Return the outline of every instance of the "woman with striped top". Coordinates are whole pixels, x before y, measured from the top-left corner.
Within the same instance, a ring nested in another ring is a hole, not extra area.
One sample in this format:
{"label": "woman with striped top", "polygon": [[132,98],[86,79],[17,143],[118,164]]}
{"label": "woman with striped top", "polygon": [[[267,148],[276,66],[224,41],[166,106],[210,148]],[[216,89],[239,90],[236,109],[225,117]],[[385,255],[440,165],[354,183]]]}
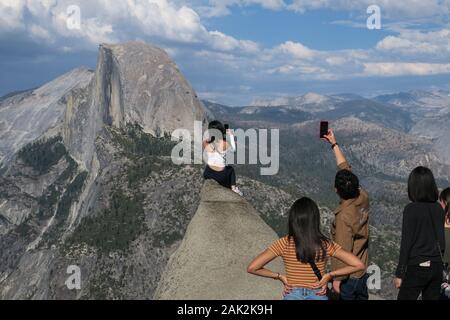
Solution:
{"label": "woman with striped top", "polygon": [[[328,300],[326,295],[328,283],[335,277],[347,275],[364,270],[365,266],[361,260],[351,253],[346,251],[323,235],[320,229],[320,212],[315,202],[305,197],[296,201],[292,206],[289,212],[289,235],[282,238],[273,243],[270,247],[253,260],[248,267],[248,272],[259,276],[280,280],[284,285],[284,300]],[[278,257],[282,257],[285,265],[286,275],[274,272],[264,268],[268,263]],[[348,266],[329,273],[325,273],[327,258],[336,257]]]}

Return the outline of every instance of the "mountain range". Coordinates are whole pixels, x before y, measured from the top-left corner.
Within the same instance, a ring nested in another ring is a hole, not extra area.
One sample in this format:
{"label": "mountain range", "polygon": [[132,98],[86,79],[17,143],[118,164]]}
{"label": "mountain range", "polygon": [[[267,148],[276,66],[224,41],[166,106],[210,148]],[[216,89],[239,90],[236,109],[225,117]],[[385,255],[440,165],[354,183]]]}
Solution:
{"label": "mountain range", "polygon": [[[333,217],[332,211],[338,201],[333,189],[335,163],[328,146],[318,139],[318,121],[328,120],[354,169],[371,196],[371,262],[381,267],[383,278],[382,288],[375,293],[387,299],[395,296],[391,281],[398,254],[402,209],[407,202],[406,177],[416,165],[426,165],[433,169],[441,187],[450,185],[450,95],[443,91],[414,91],[367,98],[353,94],[325,95],[310,93],[300,96],[255,101],[249,106],[231,107],[199,99],[176,65],[162,49],[140,42],[100,45],[96,70],[76,69],[38,88],[10,94],[0,98],[0,299],[152,299],[170,257],[179,246],[200,203],[200,193],[203,183],[201,165],[173,165],[170,156],[174,143],[169,137],[174,128],[191,129],[195,119],[205,124],[213,117],[229,124],[233,128],[280,128],[280,172],[274,176],[261,176],[257,165],[236,165],[238,180],[245,198],[268,225],[280,236],[286,233],[286,213],[293,201],[300,196],[310,196],[320,204],[324,225],[328,227]],[[70,290],[65,286],[69,265],[80,266],[83,282],[82,290]]]}

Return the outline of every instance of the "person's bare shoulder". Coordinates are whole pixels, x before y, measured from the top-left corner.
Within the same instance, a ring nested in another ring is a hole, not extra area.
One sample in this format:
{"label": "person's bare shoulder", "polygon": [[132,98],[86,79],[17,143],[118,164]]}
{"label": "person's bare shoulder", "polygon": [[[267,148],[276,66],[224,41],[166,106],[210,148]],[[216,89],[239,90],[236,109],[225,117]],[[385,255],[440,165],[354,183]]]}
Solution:
{"label": "person's bare shoulder", "polygon": [[212,143],[206,143],[205,146],[205,150],[208,152],[212,152],[213,150],[211,144]]}

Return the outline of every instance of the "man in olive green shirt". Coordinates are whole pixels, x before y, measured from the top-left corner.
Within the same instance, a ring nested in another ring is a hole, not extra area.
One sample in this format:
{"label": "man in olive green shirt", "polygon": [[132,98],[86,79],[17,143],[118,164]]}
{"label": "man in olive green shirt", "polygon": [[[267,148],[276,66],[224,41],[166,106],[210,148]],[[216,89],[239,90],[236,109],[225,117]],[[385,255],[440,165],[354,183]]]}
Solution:
{"label": "man in olive green shirt", "polygon": [[[335,184],[335,189],[341,200],[339,205],[335,211],[335,220],[331,228],[332,239],[344,249],[356,255],[367,267],[368,261],[369,225],[368,221],[369,217],[369,196],[367,192],[360,188],[357,176],[352,173],[351,167],[345,158],[337,142],[332,129],[324,138],[330,143],[335,154],[337,163],[339,170],[336,175]],[[367,281],[368,277],[365,270],[347,277],[338,277],[333,280],[333,290],[340,295],[341,300],[368,300],[368,294]],[[335,270],[342,267],[342,263],[336,259],[332,259],[332,269]]]}

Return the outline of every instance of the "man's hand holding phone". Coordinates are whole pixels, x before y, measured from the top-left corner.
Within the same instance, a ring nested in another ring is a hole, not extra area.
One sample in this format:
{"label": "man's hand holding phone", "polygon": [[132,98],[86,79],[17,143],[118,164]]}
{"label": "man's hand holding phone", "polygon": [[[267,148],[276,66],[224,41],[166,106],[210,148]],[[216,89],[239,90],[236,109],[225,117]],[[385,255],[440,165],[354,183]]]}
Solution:
{"label": "man's hand holding phone", "polygon": [[342,164],[346,162],[346,161],[345,157],[336,140],[336,138],[332,129],[329,129],[327,134],[323,136],[323,140],[328,142],[331,146],[331,148],[334,152],[336,158],[336,162],[338,167]]}
{"label": "man's hand holding phone", "polygon": [[327,134],[323,136],[322,140],[326,141],[332,145],[336,144],[336,139],[334,133],[332,129],[329,129]]}

